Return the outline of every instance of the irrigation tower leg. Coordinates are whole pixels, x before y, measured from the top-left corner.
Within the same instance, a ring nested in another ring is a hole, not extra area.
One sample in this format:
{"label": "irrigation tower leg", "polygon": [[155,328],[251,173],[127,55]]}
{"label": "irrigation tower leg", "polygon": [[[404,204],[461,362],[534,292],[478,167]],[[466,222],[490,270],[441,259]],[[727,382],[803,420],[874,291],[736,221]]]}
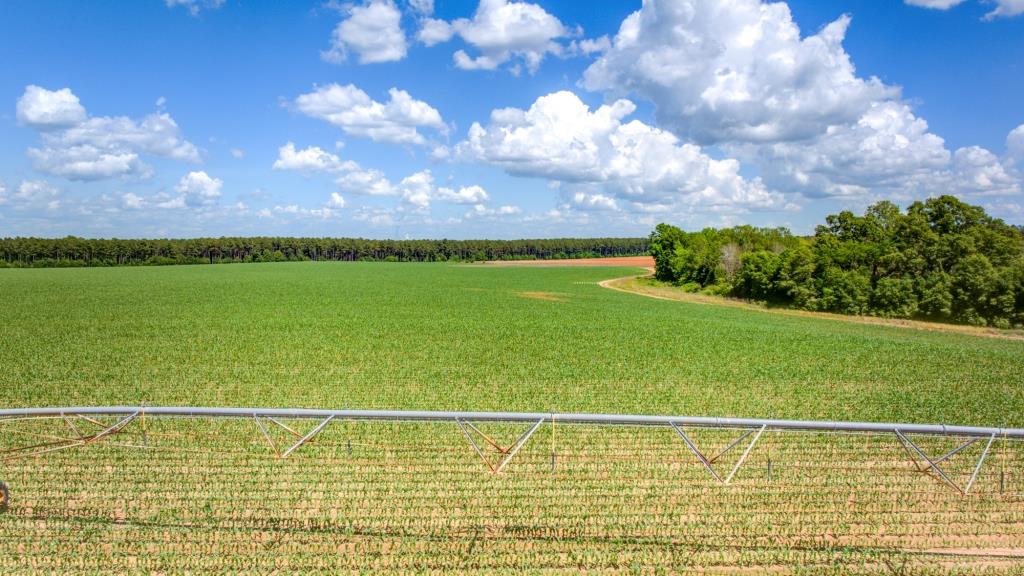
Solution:
{"label": "irrigation tower leg", "polygon": [[278,458],[281,454],[270,436],[268,431],[266,427],[257,415],[254,414],[253,417],[255,422],[257,426],[261,432],[265,440],[271,449]]}
{"label": "irrigation tower leg", "polygon": [[965,488],[964,493],[967,494],[970,490],[974,483],[985,459],[988,454],[992,444],[995,438],[995,434],[992,434],[989,439],[982,454],[979,459]]}
{"label": "irrigation tower leg", "polygon": [[[982,438],[973,438],[963,443],[940,457],[933,459],[926,455],[924,451],[897,428],[894,433],[911,456],[912,460],[919,471],[926,472],[933,469],[944,483],[950,486],[962,495],[966,495],[974,484],[995,438],[995,434],[990,435],[985,447],[974,468],[969,480],[964,488],[956,484],[939,465],[953,456],[982,440]],[[914,453],[928,465],[921,468],[913,457]]]}
{"label": "irrigation tower leg", "polygon": [[[748,430],[735,439],[711,458],[706,457],[682,428],[673,422],[671,426],[714,479],[727,486],[738,471],[765,430],[767,426],[763,425],[759,428]],[[750,442],[744,452],[724,480],[713,467],[713,463],[739,444],[753,433],[754,437]]]}
{"label": "irrigation tower leg", "polygon": [[334,416],[329,416],[313,429],[285,451],[281,454],[281,458],[286,458],[292,454],[296,450],[311,440],[323,430],[334,418]]}
{"label": "irrigation tower leg", "polygon": [[[493,474],[499,474],[520,450],[539,427],[544,423],[545,419],[540,419],[521,435],[511,447],[505,448],[485,434],[470,422],[456,419],[456,422],[476,453],[486,464]],[[471,431],[478,435],[499,452],[502,456],[497,465],[492,465],[483,452],[471,433]]]}

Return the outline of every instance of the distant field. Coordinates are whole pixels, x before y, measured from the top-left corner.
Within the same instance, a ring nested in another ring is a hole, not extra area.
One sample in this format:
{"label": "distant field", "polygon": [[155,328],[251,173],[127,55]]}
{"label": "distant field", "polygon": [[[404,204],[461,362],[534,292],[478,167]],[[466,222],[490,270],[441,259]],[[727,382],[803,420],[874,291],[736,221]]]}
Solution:
{"label": "distant field", "polygon": [[[713,571],[874,573],[901,568],[940,574],[968,568],[1008,574],[1024,567],[1024,449],[998,443],[973,493],[965,499],[914,470],[893,438],[771,433],[759,445],[733,487],[716,486],[670,431],[590,428],[542,428],[501,477],[488,474],[455,426],[338,423],[288,461],[273,459],[252,422],[153,422],[144,447],[138,427],[96,446],[0,463],[0,476],[15,493],[11,509],[0,517],[0,572],[233,570],[335,572],[365,568],[405,572],[482,571],[677,571],[700,567]],[[396,263],[286,263],[152,268],[0,270],[0,385],[4,405],[150,404],[537,411],[572,411],[954,423],[1024,427],[1024,342],[756,312],[739,308],[658,300],[601,288],[598,281],[640,272],[637,268],[481,266]],[[0,422],[0,450],[55,433]],[[949,464],[958,481],[967,478],[980,445]],[[725,432],[696,432],[709,449],[729,441]],[[510,443],[521,429],[493,425],[488,431]],[[927,447],[938,454],[956,443],[936,438]]]}
{"label": "distant field", "polygon": [[596,282],[639,270],[573,267],[535,268],[398,263],[287,263],[209,267],[0,270],[0,384],[7,406],[135,403],[386,408],[590,411],[940,422],[1024,426],[1024,343],[755,313],[741,309],[655,300],[600,288]]}

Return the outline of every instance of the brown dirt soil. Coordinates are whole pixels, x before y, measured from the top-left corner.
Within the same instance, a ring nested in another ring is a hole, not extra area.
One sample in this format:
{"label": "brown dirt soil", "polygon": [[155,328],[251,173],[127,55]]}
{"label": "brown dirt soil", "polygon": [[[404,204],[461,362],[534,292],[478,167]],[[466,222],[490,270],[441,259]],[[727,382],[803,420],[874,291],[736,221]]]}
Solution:
{"label": "brown dirt soil", "polygon": [[583,266],[606,267],[637,267],[654,269],[654,258],[650,256],[632,256],[630,257],[620,257],[552,260],[520,260],[498,261],[488,261],[484,265],[501,266],[540,266],[544,267],[557,266]]}
{"label": "brown dirt soil", "polygon": [[516,295],[524,298],[548,301],[559,302],[565,301],[565,297],[559,294],[547,292],[542,292],[526,291],[524,292],[516,292]]}

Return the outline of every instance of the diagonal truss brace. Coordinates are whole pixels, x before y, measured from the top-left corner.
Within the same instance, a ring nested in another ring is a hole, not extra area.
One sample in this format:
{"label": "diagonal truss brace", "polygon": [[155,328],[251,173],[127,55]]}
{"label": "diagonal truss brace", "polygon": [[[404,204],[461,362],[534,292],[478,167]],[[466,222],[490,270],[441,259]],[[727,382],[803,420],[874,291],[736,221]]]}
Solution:
{"label": "diagonal truss brace", "polygon": [[321,432],[334,418],[334,415],[327,417],[314,428],[290,447],[279,455],[282,459],[287,458],[296,450],[311,440]]}
{"label": "diagonal truss brace", "polygon": [[[941,456],[933,459],[926,455],[924,451],[897,428],[895,434],[910,457],[918,471],[923,472],[934,470],[941,480],[962,495],[968,494],[975,481],[995,439],[995,434],[990,435],[984,449],[977,462],[965,487],[961,488],[957,483],[953,481],[939,465],[950,458],[981,440],[983,438],[973,438],[965,442]],[[926,462],[927,466],[921,467],[917,458]]]}
{"label": "diagonal truss brace", "polygon": [[[507,448],[503,447],[485,434],[470,422],[456,418],[455,421],[466,438],[470,443],[475,452],[494,474],[499,474],[521,449],[538,428],[544,423],[545,419],[540,419],[521,435],[513,445]],[[503,455],[497,465],[492,465],[483,452],[479,444],[471,434],[471,430],[480,436],[498,452]]]}
{"label": "diagonal truss brace", "polygon": [[[0,459],[5,461],[34,456],[66,449],[86,446],[121,431],[139,416],[138,411],[125,417],[111,426],[92,419],[87,420],[103,428],[99,431],[90,435],[79,435],[75,438],[58,438],[52,441],[3,450],[0,454],[11,454]],[[78,434],[72,423],[62,414],[62,418]]]}
{"label": "diagonal truss brace", "polygon": [[[673,422],[669,422],[671,426],[713,478],[724,485],[728,485],[745,461],[767,426],[763,425],[756,429],[749,429],[716,454],[710,458],[706,457],[682,428]],[[748,444],[746,448],[727,476],[723,479],[719,473],[713,468],[713,463],[739,444],[751,434],[755,434],[753,438]]]}

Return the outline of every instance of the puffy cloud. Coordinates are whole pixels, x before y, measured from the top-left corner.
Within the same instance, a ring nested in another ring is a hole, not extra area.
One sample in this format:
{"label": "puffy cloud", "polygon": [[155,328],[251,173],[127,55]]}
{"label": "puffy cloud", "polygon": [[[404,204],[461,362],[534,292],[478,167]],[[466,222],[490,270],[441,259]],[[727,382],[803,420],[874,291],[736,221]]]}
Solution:
{"label": "puffy cloud", "polygon": [[336,179],[336,183],[341,190],[352,193],[376,196],[390,196],[398,194],[398,190],[388,178],[381,171],[374,169],[364,169],[356,165]]}
{"label": "puffy cloud", "polygon": [[427,46],[431,46],[448,41],[453,36],[455,31],[451,24],[443,20],[427,18],[421,22],[421,27],[417,35],[418,40]]}
{"label": "puffy cloud", "polygon": [[810,141],[778,143],[764,146],[736,146],[729,148],[744,158],[752,152],[752,160],[762,168],[762,175],[771,186],[782,190],[795,191],[811,197],[834,196],[849,197],[885,193],[899,199],[912,199],[938,193],[989,195],[1013,194],[1019,191],[1019,179],[1008,171],[995,154],[977,146],[962,148],[950,154],[943,139],[929,132],[927,122],[913,114],[906,104],[890,101],[874,104],[855,124],[831,127],[824,136]]}
{"label": "puffy cloud", "polygon": [[28,152],[37,170],[75,180],[96,180],[120,176],[148,177],[153,171],[142,161],[140,154],[145,154],[189,162],[199,162],[199,151],[194,145],[181,137],[178,126],[171,116],[163,112],[151,114],[138,121],[125,117],[89,117],[76,96],[68,88],[52,91],[29,85],[18,102],[18,117],[21,122],[40,130],[43,146],[30,148]]}
{"label": "puffy cloud", "polygon": [[423,171],[418,172],[403,179],[400,184],[399,189],[402,195],[402,202],[416,209],[425,209],[429,207],[432,196],[434,192],[434,184],[432,175],[428,169]]}
{"label": "puffy cloud", "polygon": [[611,48],[611,41],[606,34],[600,37],[592,39],[585,39],[577,41],[573,41],[570,45],[570,52],[585,55],[605,52]]}
{"label": "puffy cloud", "polygon": [[483,217],[487,218],[491,218],[503,216],[508,216],[521,214],[522,210],[518,206],[508,205],[504,205],[497,208],[490,208],[481,204],[475,204],[471,210],[465,213],[464,217],[467,219]]}
{"label": "puffy cloud", "polygon": [[411,9],[420,14],[429,15],[433,13],[434,9],[434,0],[408,0],[408,4]]}
{"label": "puffy cloud", "polygon": [[[995,8],[984,16],[984,20],[991,20],[1001,17],[1013,17],[1024,13],[1024,0],[985,0],[989,4],[996,4]],[[909,5],[940,10],[947,10],[961,4],[966,0],[905,0],[905,3]]]}
{"label": "puffy cloud", "polygon": [[610,210],[614,211],[620,209],[615,199],[602,194],[589,194],[581,191],[577,191],[569,195],[567,199],[569,205],[576,209],[589,210]]}
{"label": "puffy cloud", "polygon": [[786,3],[763,4],[760,0],[650,0],[623,21],[610,49],[586,70],[583,84],[589,89],[636,94],[655,103],[659,124],[704,144],[738,140],[768,142],[803,139],[824,133],[830,125],[855,122],[873,102],[898,95],[898,91],[873,78],[860,80],[842,44],[850,18],[844,15],[815,34],[803,39]]}
{"label": "puffy cloud", "polygon": [[940,10],[946,10],[962,3],[966,0],[905,0],[905,3],[909,5]]}
{"label": "puffy cloud", "polygon": [[61,203],[59,191],[45,180],[23,180],[19,186],[11,191],[8,191],[4,183],[0,181],[0,206],[8,205],[18,210],[44,209],[53,211],[61,207]]}
{"label": "puffy cloud", "polygon": [[258,216],[264,218],[269,218],[275,215],[294,216],[300,217],[328,219],[339,215],[339,211],[345,206],[345,202],[342,196],[337,193],[332,193],[328,200],[321,207],[315,208],[305,208],[294,204],[282,206],[283,205],[276,205],[271,209],[262,209],[258,212]]}
{"label": "puffy cloud", "polygon": [[798,191],[810,197],[857,195],[874,188],[899,189],[911,188],[947,166],[950,160],[950,154],[941,138],[928,132],[927,123],[913,114],[907,105],[895,102],[883,102],[872,105],[854,124],[832,126],[820,138],[799,142],[786,142],[757,146],[735,146],[733,151],[757,160],[764,178],[775,188]]}
{"label": "puffy cloud", "polygon": [[976,146],[972,146],[958,149],[954,154],[951,171],[955,180],[953,184],[954,189],[966,194],[1003,196],[1020,194],[1021,190],[1019,178],[1010,174],[995,154],[983,148]]}
{"label": "puffy cloud", "polygon": [[444,187],[438,188],[435,195],[439,200],[456,204],[481,204],[489,201],[489,195],[481,186],[473,185],[474,186],[463,187],[456,191],[450,188]]}
{"label": "puffy cloud", "polygon": [[[663,205],[685,205],[706,208],[721,206],[743,209],[776,206],[782,198],[766,189],[759,179],[747,180],[739,172],[739,163],[733,159],[716,160],[703,153],[697,145],[680,142],[674,135],[635,120],[623,124],[623,119],[636,109],[631,101],[620,100],[592,111],[574,93],[562,91],[538,98],[528,110],[509,108],[492,111],[490,124],[485,127],[476,123],[470,128],[468,138],[458,146],[460,155],[500,166],[513,175],[539,177],[568,184],[571,190],[597,194],[588,202],[593,206],[610,207],[613,197],[625,201],[638,209]],[[582,204],[588,203],[585,196],[579,199]]]}
{"label": "puffy cloud", "polygon": [[873,78],[860,78],[842,44],[850,19],[844,15],[815,34],[803,38],[785,3],[764,4],[759,0],[647,0],[641,9],[625,18],[610,48],[584,72],[585,87],[637,95],[654,102],[657,121],[680,137],[718,145],[719,149],[753,166],[771,189],[811,197],[833,196],[851,198],[887,194],[894,199],[911,199],[937,193],[1010,194],[1019,189],[1019,176],[988,151],[974,146],[951,152],[900,97],[899,90]]}
{"label": "puffy cloud", "polygon": [[168,8],[183,7],[187,9],[192,16],[197,16],[201,9],[215,10],[221,7],[225,2],[225,0],[164,0]]}
{"label": "puffy cloud", "polygon": [[77,96],[68,88],[51,91],[35,85],[29,85],[17,102],[16,113],[19,123],[39,129],[47,129],[69,127],[83,122],[87,116],[85,108],[81,105]]}
{"label": "puffy cloud", "polygon": [[122,204],[127,209],[138,210],[143,208],[145,204],[145,200],[140,196],[129,192],[121,195]]}
{"label": "puffy cloud", "polygon": [[1000,17],[1012,17],[1024,14],[1024,0],[994,0],[996,4],[996,8],[984,16],[985,20],[991,20]]}
{"label": "puffy cloud", "polygon": [[467,70],[492,70],[511,60],[521,60],[531,72],[535,71],[547,54],[562,55],[563,47],[555,40],[570,36],[571,32],[555,17],[538,5],[527,2],[510,2],[506,0],[481,0],[472,19],[458,19],[450,23],[439,20],[425,20],[418,37],[427,46],[446,41],[456,33],[480,54],[472,56],[461,49],[454,54],[454,61],[457,67]]}
{"label": "puffy cloud", "polygon": [[350,49],[358,53],[360,64],[388,62],[401,60],[406,56],[408,47],[405,35],[401,27],[401,12],[392,0],[370,0],[362,5],[348,8],[348,18],[341,21],[333,31],[330,49],[321,54],[325,61],[336,63],[344,62]]}
{"label": "puffy cloud", "polygon": [[426,210],[434,200],[455,204],[476,204],[486,202],[490,197],[482,187],[474,185],[461,188],[457,190],[447,187],[438,187],[430,170],[422,170],[406,177],[396,184],[391,181],[383,172],[375,169],[366,169],[353,162],[348,162],[335,182],[342,191],[359,195],[380,196],[398,196],[403,207],[417,211]]}
{"label": "puffy cloud", "polygon": [[431,128],[443,133],[447,133],[447,127],[438,111],[425,102],[414,99],[407,92],[395,88],[389,89],[389,100],[385,103],[375,101],[359,88],[351,84],[345,86],[331,84],[316,89],[312,92],[298,96],[294,102],[295,108],[303,114],[324,120],[341,128],[346,134],[368,138],[377,141],[405,144],[426,144],[427,140],[419,133],[418,128]]}
{"label": "puffy cloud", "polygon": [[273,166],[273,170],[291,170],[307,172],[321,171],[328,172],[333,172],[357,168],[356,164],[350,161],[342,162],[338,156],[327,152],[317,146],[311,146],[301,150],[296,150],[294,143],[290,142],[279,148],[279,155]]}
{"label": "puffy cloud", "polygon": [[327,203],[325,205],[326,207],[334,209],[342,209],[345,205],[345,200],[341,195],[336,192],[332,192]]}
{"label": "puffy cloud", "polygon": [[1012,162],[1024,163],[1024,123],[1009,133],[1006,140],[1007,154]]}
{"label": "puffy cloud", "polygon": [[231,148],[229,152],[233,158],[237,159],[241,159],[245,157],[245,151],[239,148]]}
{"label": "puffy cloud", "polygon": [[12,196],[12,199],[28,203],[40,203],[50,201],[58,196],[58,190],[45,180],[35,180],[31,181],[23,181]]}
{"label": "puffy cloud", "polygon": [[204,171],[192,171],[181,178],[175,188],[178,195],[158,203],[158,207],[167,209],[198,208],[213,206],[219,199],[223,182],[219,179],[211,177]]}

